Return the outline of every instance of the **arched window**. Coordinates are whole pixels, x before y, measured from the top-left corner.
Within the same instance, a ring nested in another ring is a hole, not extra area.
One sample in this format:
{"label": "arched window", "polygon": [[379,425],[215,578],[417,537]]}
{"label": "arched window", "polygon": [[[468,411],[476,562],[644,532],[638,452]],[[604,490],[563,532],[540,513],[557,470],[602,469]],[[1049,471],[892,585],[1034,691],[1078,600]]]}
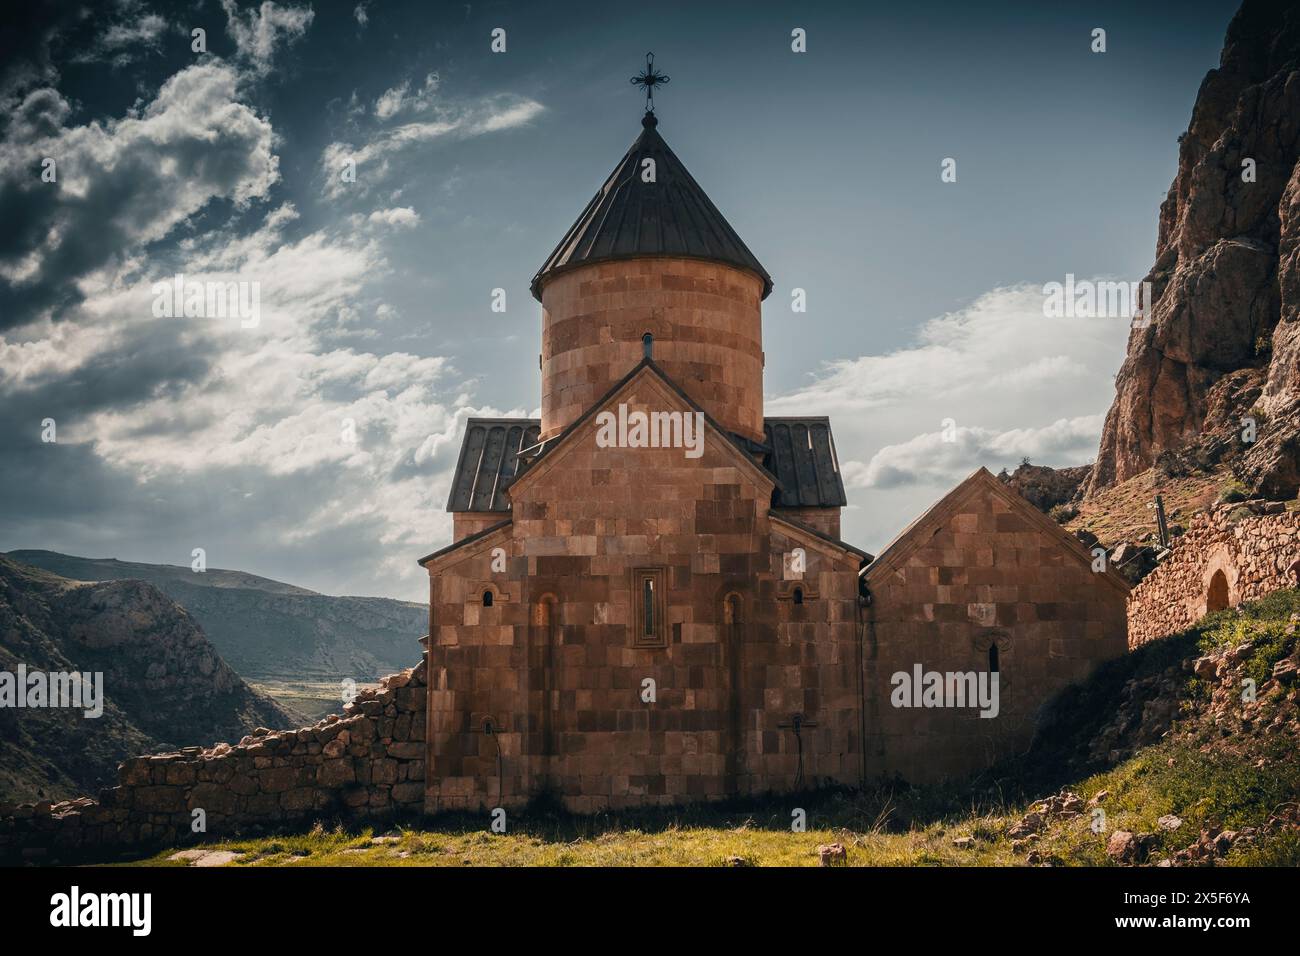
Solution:
{"label": "arched window", "polygon": [[482,595],[482,606],[487,607],[492,607],[494,602],[494,596],[491,590],[485,590]]}
{"label": "arched window", "polygon": [[1209,584],[1206,601],[1206,614],[1225,609],[1229,606],[1229,592],[1227,578],[1222,570],[1217,570],[1212,577]]}
{"label": "arched window", "polygon": [[1000,667],[1000,660],[999,649],[996,643],[991,643],[988,652],[988,667],[989,673],[999,673]]}
{"label": "arched window", "polygon": [[793,591],[793,603],[797,605],[802,605],[804,602],[804,593],[802,587],[796,587]]}
{"label": "arched window", "polygon": [[653,357],[653,345],[654,339],[653,334],[648,331],[642,335],[644,357],[649,359]]}

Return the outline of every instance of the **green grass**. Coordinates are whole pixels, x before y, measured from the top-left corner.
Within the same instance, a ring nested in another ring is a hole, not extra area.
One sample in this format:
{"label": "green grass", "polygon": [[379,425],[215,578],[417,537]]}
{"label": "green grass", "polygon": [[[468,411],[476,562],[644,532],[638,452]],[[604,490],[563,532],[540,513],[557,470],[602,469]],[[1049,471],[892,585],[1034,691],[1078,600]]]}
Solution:
{"label": "green grass", "polygon": [[[520,818],[505,835],[488,832],[486,817],[464,818],[384,831],[397,837],[391,842],[372,842],[377,830],[318,826],[305,834],[214,843],[204,849],[229,850],[245,855],[231,866],[467,866],[820,866],[817,845],[839,842],[848,847],[848,865],[1007,865],[1015,862],[1007,842],[993,837],[1003,831],[1010,818],[991,814],[977,819],[987,840],[976,840],[973,850],[953,846],[953,837],[972,834],[944,821],[899,834],[839,824],[856,818],[858,801],[837,794],[820,802],[792,800],[791,805],[808,804],[809,830],[791,833],[785,806],[760,821],[755,815],[692,807],[675,814],[630,814],[620,818],[547,816],[539,819]],[[143,861],[144,865],[185,866],[167,859],[177,851],[170,850]]]}
{"label": "green grass", "polygon": [[[308,833],[213,842],[204,848],[242,853],[235,866],[818,866],[817,845],[838,842],[848,848],[848,866],[1025,866],[1026,850],[1014,851],[1006,832],[1036,800],[1066,787],[1086,800],[1106,789],[1104,830],[1093,833],[1091,812],[1053,822],[1032,846],[1043,859],[1059,865],[1107,866],[1106,839],[1116,829],[1157,834],[1154,860],[1193,844],[1204,826],[1259,826],[1283,803],[1300,799],[1300,766],[1294,738],[1282,733],[1231,736],[1205,714],[1209,693],[1180,665],[1214,648],[1255,642],[1246,669],[1262,683],[1275,662],[1295,647],[1296,636],[1285,633],[1289,616],[1300,611],[1300,591],[1282,591],[1242,608],[1210,615],[1187,632],[1154,642],[1100,669],[1085,683],[1062,693],[1049,712],[1039,744],[1026,755],[963,784],[938,787],[881,786],[866,793],[826,791],[728,806],[702,806],[577,817],[540,804],[510,816],[507,834],[489,833],[487,815],[451,815],[383,832],[395,838],[374,843],[378,830],[319,823]],[[1173,735],[1112,767],[1092,768],[1084,758],[1090,739],[1113,717],[1129,680],[1178,673],[1188,709]],[[1300,834],[1278,833],[1255,847],[1235,849],[1223,862],[1230,865],[1300,866]],[[806,809],[808,832],[791,832],[791,809]],[[1185,821],[1176,831],[1161,831],[1156,819],[1174,813]],[[172,866],[173,848],[143,861],[143,865]],[[958,837],[972,838],[968,847],[953,845]]]}

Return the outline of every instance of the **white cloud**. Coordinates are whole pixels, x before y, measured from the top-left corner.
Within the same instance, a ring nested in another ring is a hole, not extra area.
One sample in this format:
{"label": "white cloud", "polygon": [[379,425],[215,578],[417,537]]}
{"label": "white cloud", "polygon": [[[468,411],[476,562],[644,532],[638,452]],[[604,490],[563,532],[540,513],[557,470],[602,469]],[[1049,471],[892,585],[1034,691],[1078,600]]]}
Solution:
{"label": "white cloud", "polygon": [[396,207],[380,210],[376,210],[369,215],[368,220],[371,224],[376,224],[399,228],[412,228],[419,224],[420,218],[412,207]]}
{"label": "white cloud", "polygon": [[139,3],[127,2],[120,5],[123,19],[109,24],[98,36],[88,50],[72,57],[72,61],[81,63],[106,60],[117,66],[123,66],[133,61],[141,51],[157,52],[161,50],[161,41],[168,27],[167,19],[157,14],[144,12]]}
{"label": "white cloud", "polygon": [[310,7],[280,6],[270,0],[265,0],[256,8],[241,14],[236,0],[221,0],[221,5],[227,17],[227,32],[236,45],[238,57],[249,64],[255,74],[264,75],[270,72],[276,48],[282,42],[287,45],[302,37],[314,19],[314,12]]}
{"label": "white cloud", "polygon": [[[403,124],[377,133],[361,146],[340,142],[330,143],[322,153],[321,164],[324,194],[328,198],[335,199],[353,192],[360,195],[387,179],[403,157],[412,153],[416,147],[444,138],[465,139],[526,125],[543,111],[544,107],[534,100],[501,94],[467,104],[438,106],[432,109],[432,118]],[[356,167],[356,183],[343,181],[341,173],[350,160]]]}
{"label": "white cloud", "polygon": [[1083,464],[1095,455],[1105,415],[1097,414],[1056,421],[1043,427],[1020,428],[1003,431],[977,427],[956,428],[946,434],[942,430],[918,435],[905,442],[886,446],[877,451],[868,462],[846,461],[842,466],[845,483],[850,487],[870,489],[921,485],[943,487],[954,485],[982,465],[997,470],[999,466],[1013,467],[1026,457],[1036,464]]}
{"label": "white cloud", "polygon": [[[993,289],[964,308],[925,322],[912,343],[881,355],[867,355],[828,363],[807,386],[767,399],[768,415],[829,414],[846,484],[852,486],[844,526],[845,537],[869,548],[882,545],[909,520],[981,464],[995,471],[1017,465],[1023,457],[1051,466],[1083,464],[1094,457],[1104,411],[1113,397],[1113,373],[1122,361],[1129,327],[1124,319],[1044,318],[1041,285],[1022,285]],[[940,440],[944,422],[950,420],[957,440],[949,444]]]}
{"label": "white cloud", "polygon": [[410,81],[405,81],[398,86],[388,89],[375,102],[375,114],[380,120],[388,120],[400,112],[422,113],[432,108],[434,104],[434,99],[440,84],[440,76],[435,72],[427,75],[421,87],[413,93],[410,92]]}

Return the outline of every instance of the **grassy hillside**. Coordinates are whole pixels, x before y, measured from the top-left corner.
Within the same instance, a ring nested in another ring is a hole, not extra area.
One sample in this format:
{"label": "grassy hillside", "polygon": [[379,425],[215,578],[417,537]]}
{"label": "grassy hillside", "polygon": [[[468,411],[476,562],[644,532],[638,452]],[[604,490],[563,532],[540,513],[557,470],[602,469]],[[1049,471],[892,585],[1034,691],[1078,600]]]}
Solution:
{"label": "grassy hillside", "polygon": [[[349,679],[361,685],[409,666],[420,658],[418,640],[427,630],[427,606],[384,598],[330,596],[242,572],[211,568],[200,574],[186,567],[76,557],[47,551],[13,551],[9,558],[80,581],[141,580],[154,585],[192,614],[222,656],[241,676],[270,690],[283,685],[285,703],[317,711],[308,698],[321,697],[325,708],[338,706],[340,683]],[[335,691],[319,693],[308,684],[327,684]]]}
{"label": "grassy hillside", "polygon": [[1155,469],[1149,469],[1099,494],[1094,500],[1081,503],[1076,516],[1063,524],[1067,530],[1074,531],[1087,529],[1108,547],[1126,541],[1149,543],[1156,531],[1156,517],[1152,506],[1157,493],[1162,496],[1169,526],[1187,526],[1193,516],[1215,502],[1219,495],[1233,485],[1232,473],[1225,467],[1209,473],[1199,473],[1177,478],[1160,476]]}
{"label": "grassy hillside", "polygon": [[[978,779],[949,787],[882,786],[866,794],[826,793],[770,799],[745,805],[576,817],[539,808],[512,816],[507,835],[489,834],[486,815],[445,817],[404,829],[352,831],[324,822],[309,833],[223,842],[179,857],[174,849],[149,859],[153,865],[551,865],[820,865],[819,846],[840,843],[848,865],[1080,865],[1149,864],[1300,865],[1300,722],[1295,675],[1299,661],[1300,591],[1282,591],[1250,606],[1209,616],[1186,633],[1158,641],[1099,670],[1092,679],[1057,698],[1031,751]],[[800,806],[808,812],[808,832],[790,832],[791,811]],[[1256,681],[1256,703],[1241,702],[1246,678]]]}

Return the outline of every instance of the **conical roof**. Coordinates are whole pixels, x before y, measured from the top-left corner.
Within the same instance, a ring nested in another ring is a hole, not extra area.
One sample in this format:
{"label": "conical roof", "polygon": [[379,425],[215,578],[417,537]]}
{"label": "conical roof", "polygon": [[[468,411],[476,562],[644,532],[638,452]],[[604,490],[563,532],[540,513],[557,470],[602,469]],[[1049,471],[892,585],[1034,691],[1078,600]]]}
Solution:
{"label": "conical roof", "polygon": [[[655,116],[648,112],[642,121],[644,129],[535,276],[530,289],[540,301],[542,284],[554,273],[588,263],[646,257],[683,257],[718,262],[750,271],[762,279],[764,299],[773,288],[769,275],[659,134]],[[655,182],[645,182],[641,176],[645,158],[654,159]]]}

